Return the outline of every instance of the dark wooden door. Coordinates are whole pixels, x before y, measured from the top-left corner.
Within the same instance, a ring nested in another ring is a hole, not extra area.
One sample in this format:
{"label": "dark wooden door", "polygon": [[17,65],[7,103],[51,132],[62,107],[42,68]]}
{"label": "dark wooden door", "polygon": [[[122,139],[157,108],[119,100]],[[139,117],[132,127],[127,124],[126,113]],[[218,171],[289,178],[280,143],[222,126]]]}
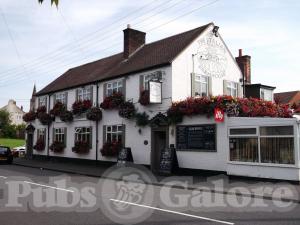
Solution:
{"label": "dark wooden door", "polygon": [[28,158],[32,158],[33,152],[33,135],[32,133],[28,133],[27,135],[26,150],[26,157]]}
{"label": "dark wooden door", "polygon": [[167,147],[168,147],[168,139],[167,134],[168,134],[166,129],[161,129],[163,130],[153,130],[152,133],[152,138],[151,157],[151,168],[153,172],[158,172],[160,160],[161,152],[161,150]]}

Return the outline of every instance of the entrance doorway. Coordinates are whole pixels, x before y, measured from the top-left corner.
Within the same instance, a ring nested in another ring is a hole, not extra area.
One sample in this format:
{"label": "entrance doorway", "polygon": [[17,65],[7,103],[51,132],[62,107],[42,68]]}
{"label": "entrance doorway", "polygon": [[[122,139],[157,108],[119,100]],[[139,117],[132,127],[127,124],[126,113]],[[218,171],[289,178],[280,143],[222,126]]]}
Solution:
{"label": "entrance doorway", "polygon": [[27,135],[25,136],[27,136],[26,141],[26,157],[28,158],[32,158],[33,156],[33,141],[35,128],[31,124],[27,126],[26,131]]}
{"label": "entrance doorway", "polygon": [[152,136],[151,141],[152,139],[151,148],[151,170],[155,173],[157,173],[159,170],[159,166],[162,148],[163,149],[167,147],[168,147],[168,128],[166,127],[161,127],[157,128],[152,128]]}

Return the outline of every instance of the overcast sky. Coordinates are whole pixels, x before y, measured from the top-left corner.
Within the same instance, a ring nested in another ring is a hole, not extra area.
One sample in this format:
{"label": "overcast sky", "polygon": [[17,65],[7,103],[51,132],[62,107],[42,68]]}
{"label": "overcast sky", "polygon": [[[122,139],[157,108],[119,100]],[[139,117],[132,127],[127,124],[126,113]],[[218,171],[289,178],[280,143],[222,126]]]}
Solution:
{"label": "overcast sky", "polygon": [[252,79],[254,83],[261,83],[277,87],[276,91],[288,91],[300,89],[299,77],[300,73],[300,65],[298,57],[300,46],[299,38],[300,0],[142,0],[115,0],[111,1],[103,0],[60,0],[59,9],[50,6],[50,0],[45,0],[44,5],[39,5],[37,0],[0,0],[0,107],[4,106],[9,99],[15,99],[18,105],[22,105],[28,111],[33,84],[36,83],[38,91],[69,68],[107,56],[122,51],[123,34],[122,30],[129,24],[134,28],[147,32],[147,43],[212,22],[220,27],[220,33],[234,56],[237,56],[239,47],[243,49],[244,54],[252,55]]}

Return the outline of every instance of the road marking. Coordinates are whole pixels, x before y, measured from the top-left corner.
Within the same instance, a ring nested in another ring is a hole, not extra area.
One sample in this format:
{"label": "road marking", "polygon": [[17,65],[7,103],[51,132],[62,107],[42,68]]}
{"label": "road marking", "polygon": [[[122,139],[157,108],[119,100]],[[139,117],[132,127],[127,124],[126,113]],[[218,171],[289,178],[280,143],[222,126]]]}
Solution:
{"label": "road marking", "polygon": [[0,176],[0,178],[6,179],[8,178],[4,176]]}
{"label": "road marking", "polygon": [[156,210],[166,212],[175,214],[190,217],[205,220],[219,223],[231,225],[234,225],[234,223],[220,220],[213,219],[211,218],[198,216],[190,214],[183,213],[170,210],[168,210],[160,208],[144,205],[128,202],[115,199],[110,199],[110,201],[112,201],[122,203],[126,203],[130,205],[142,207]]}
{"label": "road marking", "polygon": [[53,187],[53,186],[44,185],[37,183],[30,182],[28,181],[23,181],[26,183],[35,185],[45,187],[54,189],[59,190],[70,192],[74,193],[73,192],[75,191],[71,190],[62,188]]}

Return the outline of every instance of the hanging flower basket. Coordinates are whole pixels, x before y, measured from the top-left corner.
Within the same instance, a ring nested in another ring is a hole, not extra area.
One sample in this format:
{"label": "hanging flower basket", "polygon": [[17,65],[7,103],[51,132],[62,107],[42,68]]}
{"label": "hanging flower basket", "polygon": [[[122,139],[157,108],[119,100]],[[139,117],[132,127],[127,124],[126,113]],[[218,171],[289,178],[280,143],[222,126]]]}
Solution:
{"label": "hanging flower basket", "polygon": [[124,97],[122,93],[113,93],[111,96],[105,97],[104,101],[100,104],[100,107],[105,110],[111,109],[115,109],[119,107],[124,101]]}
{"label": "hanging flower basket", "polygon": [[88,142],[80,141],[76,141],[74,147],[72,149],[73,152],[80,154],[88,153],[90,149],[90,146]]}
{"label": "hanging flower basket", "polygon": [[33,147],[36,151],[43,151],[45,148],[45,142],[43,138],[39,138],[36,143]]}
{"label": "hanging flower basket", "polygon": [[117,156],[119,151],[120,149],[121,151],[122,145],[120,142],[106,142],[103,146],[103,147],[100,151],[102,155],[102,156],[106,156],[110,157]]}
{"label": "hanging flower basket", "polygon": [[83,101],[78,101],[74,102],[72,106],[72,110],[74,115],[79,115],[84,113],[92,107],[92,102],[89,100],[85,100]]}
{"label": "hanging flower basket", "polygon": [[98,107],[93,107],[87,111],[86,117],[88,120],[95,121],[100,121],[102,118],[102,112],[100,108]]}
{"label": "hanging flower basket", "polygon": [[24,114],[23,116],[23,120],[28,123],[29,122],[31,122],[35,120],[36,118],[36,113],[32,111],[29,112]]}
{"label": "hanging flower basket", "polygon": [[72,122],[73,120],[73,113],[70,111],[65,111],[61,113],[60,116],[60,120],[64,122]]}
{"label": "hanging flower basket", "polygon": [[41,124],[46,125],[48,125],[52,123],[54,118],[49,114],[45,112],[41,112],[37,114],[37,117],[41,123]]}
{"label": "hanging flower basket", "polygon": [[49,147],[51,151],[58,153],[62,152],[65,148],[66,147],[64,143],[62,142],[61,142],[56,141],[52,143],[50,147]]}
{"label": "hanging flower basket", "polygon": [[149,91],[150,90],[143,90],[140,94],[139,102],[140,104],[145,106],[150,104]]}
{"label": "hanging flower basket", "polygon": [[119,116],[124,117],[122,118],[130,119],[134,117],[136,110],[133,103],[128,101],[126,102],[125,102],[121,104],[120,103],[119,110]]}
{"label": "hanging flower basket", "polygon": [[149,115],[148,115],[144,112],[142,113],[137,113],[135,114],[136,124],[138,126],[143,127],[149,124]]}
{"label": "hanging flower basket", "polygon": [[50,110],[50,114],[54,116],[59,116],[64,112],[66,111],[66,107],[63,103],[59,102],[57,102],[54,106],[52,110]]}
{"label": "hanging flower basket", "polygon": [[39,113],[46,113],[47,109],[46,106],[41,106],[37,108],[37,113],[36,111],[37,115]]}

